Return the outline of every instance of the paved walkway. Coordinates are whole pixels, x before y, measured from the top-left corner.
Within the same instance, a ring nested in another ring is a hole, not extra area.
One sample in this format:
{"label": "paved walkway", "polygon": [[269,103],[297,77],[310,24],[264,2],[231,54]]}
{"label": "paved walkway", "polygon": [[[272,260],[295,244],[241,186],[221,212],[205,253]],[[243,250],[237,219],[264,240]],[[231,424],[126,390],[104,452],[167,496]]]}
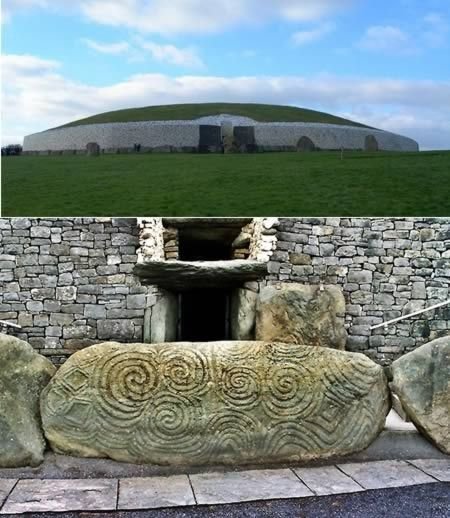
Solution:
{"label": "paved walkway", "polygon": [[0,515],[46,512],[136,510],[188,506],[223,504],[280,499],[287,499],[360,492],[375,489],[402,487],[441,482],[450,482],[450,458],[405,461],[395,460],[340,464],[322,467],[237,471],[221,473],[214,472],[161,477],[111,479],[72,479],[68,480],[42,479],[0,479]]}

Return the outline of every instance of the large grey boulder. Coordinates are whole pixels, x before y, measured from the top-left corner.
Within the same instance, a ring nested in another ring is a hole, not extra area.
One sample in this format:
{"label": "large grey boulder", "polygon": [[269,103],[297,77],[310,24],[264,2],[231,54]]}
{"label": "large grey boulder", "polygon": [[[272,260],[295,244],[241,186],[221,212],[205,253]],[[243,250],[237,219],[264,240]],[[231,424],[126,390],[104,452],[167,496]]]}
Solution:
{"label": "large grey boulder", "polygon": [[241,341],[229,342],[146,344],[100,343],[75,353],[61,368],[44,391],[41,400],[41,411],[45,434],[55,452],[84,457],[108,457],[119,461],[168,465],[197,465],[261,463],[320,459],[353,453],[367,448],[382,430],[390,407],[389,389],[383,369],[364,355],[295,344]]}
{"label": "large grey boulder", "polygon": [[86,154],[89,156],[99,156],[100,152],[100,146],[95,142],[91,142],[87,144],[86,149]]}
{"label": "large grey boulder", "polygon": [[341,289],[334,285],[328,285],[321,287],[317,285],[305,285],[294,283],[282,283],[282,284],[265,287],[261,290],[257,308],[256,321],[256,339],[266,341],[276,341],[334,348],[344,351],[347,338],[347,334],[344,326],[345,300]]}
{"label": "large grey boulder", "polygon": [[418,429],[422,433],[444,453],[450,454],[450,335],[430,342],[394,361],[391,367],[393,379],[392,386],[408,416]]}
{"label": "large grey boulder", "polygon": [[7,468],[39,465],[43,460],[45,442],[40,420],[39,403],[41,391],[48,383],[56,370],[51,362],[35,352],[33,348],[27,343],[9,335],[0,334],[0,467]]}

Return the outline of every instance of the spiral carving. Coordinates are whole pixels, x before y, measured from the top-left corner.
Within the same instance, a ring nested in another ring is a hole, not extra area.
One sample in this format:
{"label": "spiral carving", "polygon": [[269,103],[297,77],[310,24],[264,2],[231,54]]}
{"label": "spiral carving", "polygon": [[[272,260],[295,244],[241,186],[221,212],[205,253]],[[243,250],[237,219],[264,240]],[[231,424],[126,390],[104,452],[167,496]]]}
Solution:
{"label": "spiral carving", "polygon": [[364,449],[382,428],[388,404],[388,390],[382,369],[368,359],[336,351],[298,345],[260,342],[217,342],[201,344],[186,343],[138,345],[101,344],[81,351],[66,362],[48,385],[42,398],[42,418],[45,431],[56,451],[74,454],[79,450],[82,456],[107,456],[120,461],[175,465],[221,463],[267,462],[321,457]]}
{"label": "spiral carving", "polygon": [[98,402],[111,417],[124,418],[130,418],[139,416],[145,403],[151,399],[154,392],[158,385],[159,378],[157,365],[155,361],[150,361],[151,355],[139,353],[118,352],[110,357],[100,361],[100,365],[94,370],[94,384],[99,397]]}
{"label": "spiral carving", "polygon": [[160,369],[165,385],[170,392],[194,395],[202,395],[208,388],[208,384],[210,380],[211,371],[208,367],[208,362],[205,356],[199,351],[190,347],[180,347],[176,348],[170,347],[166,347],[161,351],[160,358]]}
{"label": "spiral carving", "polygon": [[226,368],[222,371],[221,382],[221,386],[220,395],[225,401],[239,409],[244,409],[248,410],[258,405],[260,401],[261,381],[257,370],[247,367],[235,366],[231,366]]}
{"label": "spiral carving", "polygon": [[273,366],[269,371],[266,383],[268,388],[268,392],[262,403],[267,414],[273,418],[294,417],[305,417],[314,411],[321,399],[320,393],[313,390],[305,390],[304,381],[308,376],[308,371],[299,363],[283,363]]}
{"label": "spiral carving", "polygon": [[[140,451],[150,449],[158,453],[167,454],[171,449],[175,451],[177,455],[189,455],[198,454],[202,448],[202,442],[199,435],[192,434],[192,430],[198,426],[201,414],[196,408],[195,401],[191,398],[178,394],[165,393],[160,395],[153,401],[151,411],[144,416],[136,436],[136,441]],[[158,459],[163,462],[164,458]]]}

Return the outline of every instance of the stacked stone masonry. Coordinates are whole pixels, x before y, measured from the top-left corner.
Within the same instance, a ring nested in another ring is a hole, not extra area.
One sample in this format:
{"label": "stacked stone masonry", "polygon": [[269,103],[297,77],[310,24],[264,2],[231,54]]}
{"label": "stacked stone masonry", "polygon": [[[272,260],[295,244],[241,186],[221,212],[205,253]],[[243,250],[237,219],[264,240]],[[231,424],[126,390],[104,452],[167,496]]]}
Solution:
{"label": "stacked stone masonry", "polygon": [[[450,269],[450,218],[355,219],[341,218],[258,218],[251,224],[250,259],[268,262],[268,275],[258,283],[251,283],[254,291],[263,285],[284,282],[336,284],[342,288],[346,301],[347,350],[362,352],[382,364],[389,364],[398,357],[433,339],[450,334],[450,306],[443,307],[385,328],[370,330],[371,326],[449,299]],[[159,292],[157,286],[143,286],[133,270],[140,257],[146,256],[161,260],[165,258],[162,220],[156,217],[143,220],[102,218],[36,219],[0,219],[0,319],[19,324],[23,329],[11,332],[59,364],[76,349],[102,341],[143,342],[145,324],[158,300]]]}
{"label": "stacked stone masonry", "polygon": [[136,251],[139,243],[136,219],[25,219],[0,219],[0,319],[17,323],[23,328],[15,336],[27,341],[44,355],[51,356],[55,363],[59,363],[76,350],[100,341],[113,339],[125,342],[142,341],[145,308],[153,303],[155,288],[142,286],[137,278],[131,273],[137,259]]}
{"label": "stacked stone masonry", "polygon": [[450,218],[405,218],[401,219],[351,218],[296,218],[280,220],[277,236],[277,249],[271,258],[267,280],[269,284],[281,281],[314,284],[336,284],[342,287],[346,300],[346,324],[349,334],[346,350],[362,352],[381,363],[388,364],[398,357],[433,339],[450,334],[450,305],[400,322],[391,326],[370,331],[371,326],[402,316],[449,299],[450,271]]}
{"label": "stacked stone masonry", "polygon": [[[252,148],[264,151],[294,150],[301,148],[300,141],[305,138],[309,139],[316,149],[333,150],[347,149],[356,150],[418,151],[418,143],[409,138],[384,131],[370,128],[318,123],[259,123],[251,119],[245,119],[224,115],[191,121],[151,121],[82,125],[54,129],[26,136],[24,140],[24,152],[45,154],[76,153],[85,153],[88,143],[97,143],[104,153],[123,153],[133,151],[137,143],[141,152],[190,152],[197,151],[201,143],[201,129],[207,124],[218,129],[217,134],[222,136],[224,145],[230,137],[231,129],[246,127],[254,134]],[[210,150],[221,151],[221,138],[213,145],[209,143]]]}

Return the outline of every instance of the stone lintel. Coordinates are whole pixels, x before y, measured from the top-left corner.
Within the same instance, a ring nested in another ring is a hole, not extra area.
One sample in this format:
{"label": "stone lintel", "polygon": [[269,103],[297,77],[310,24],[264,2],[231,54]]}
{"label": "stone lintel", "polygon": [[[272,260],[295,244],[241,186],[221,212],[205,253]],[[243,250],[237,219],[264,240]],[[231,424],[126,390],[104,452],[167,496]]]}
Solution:
{"label": "stone lintel", "polygon": [[189,227],[200,227],[204,226],[212,228],[219,226],[222,227],[238,227],[240,228],[252,222],[253,218],[200,218],[196,217],[192,218],[162,218],[163,225],[167,227],[174,227],[178,228]]}
{"label": "stone lintel", "polygon": [[267,263],[248,260],[227,260],[223,261],[147,261],[137,264],[134,269],[134,273],[141,278],[144,284],[153,284],[171,290],[182,290],[196,288],[209,288],[239,286],[246,282],[259,279],[267,274]]}

